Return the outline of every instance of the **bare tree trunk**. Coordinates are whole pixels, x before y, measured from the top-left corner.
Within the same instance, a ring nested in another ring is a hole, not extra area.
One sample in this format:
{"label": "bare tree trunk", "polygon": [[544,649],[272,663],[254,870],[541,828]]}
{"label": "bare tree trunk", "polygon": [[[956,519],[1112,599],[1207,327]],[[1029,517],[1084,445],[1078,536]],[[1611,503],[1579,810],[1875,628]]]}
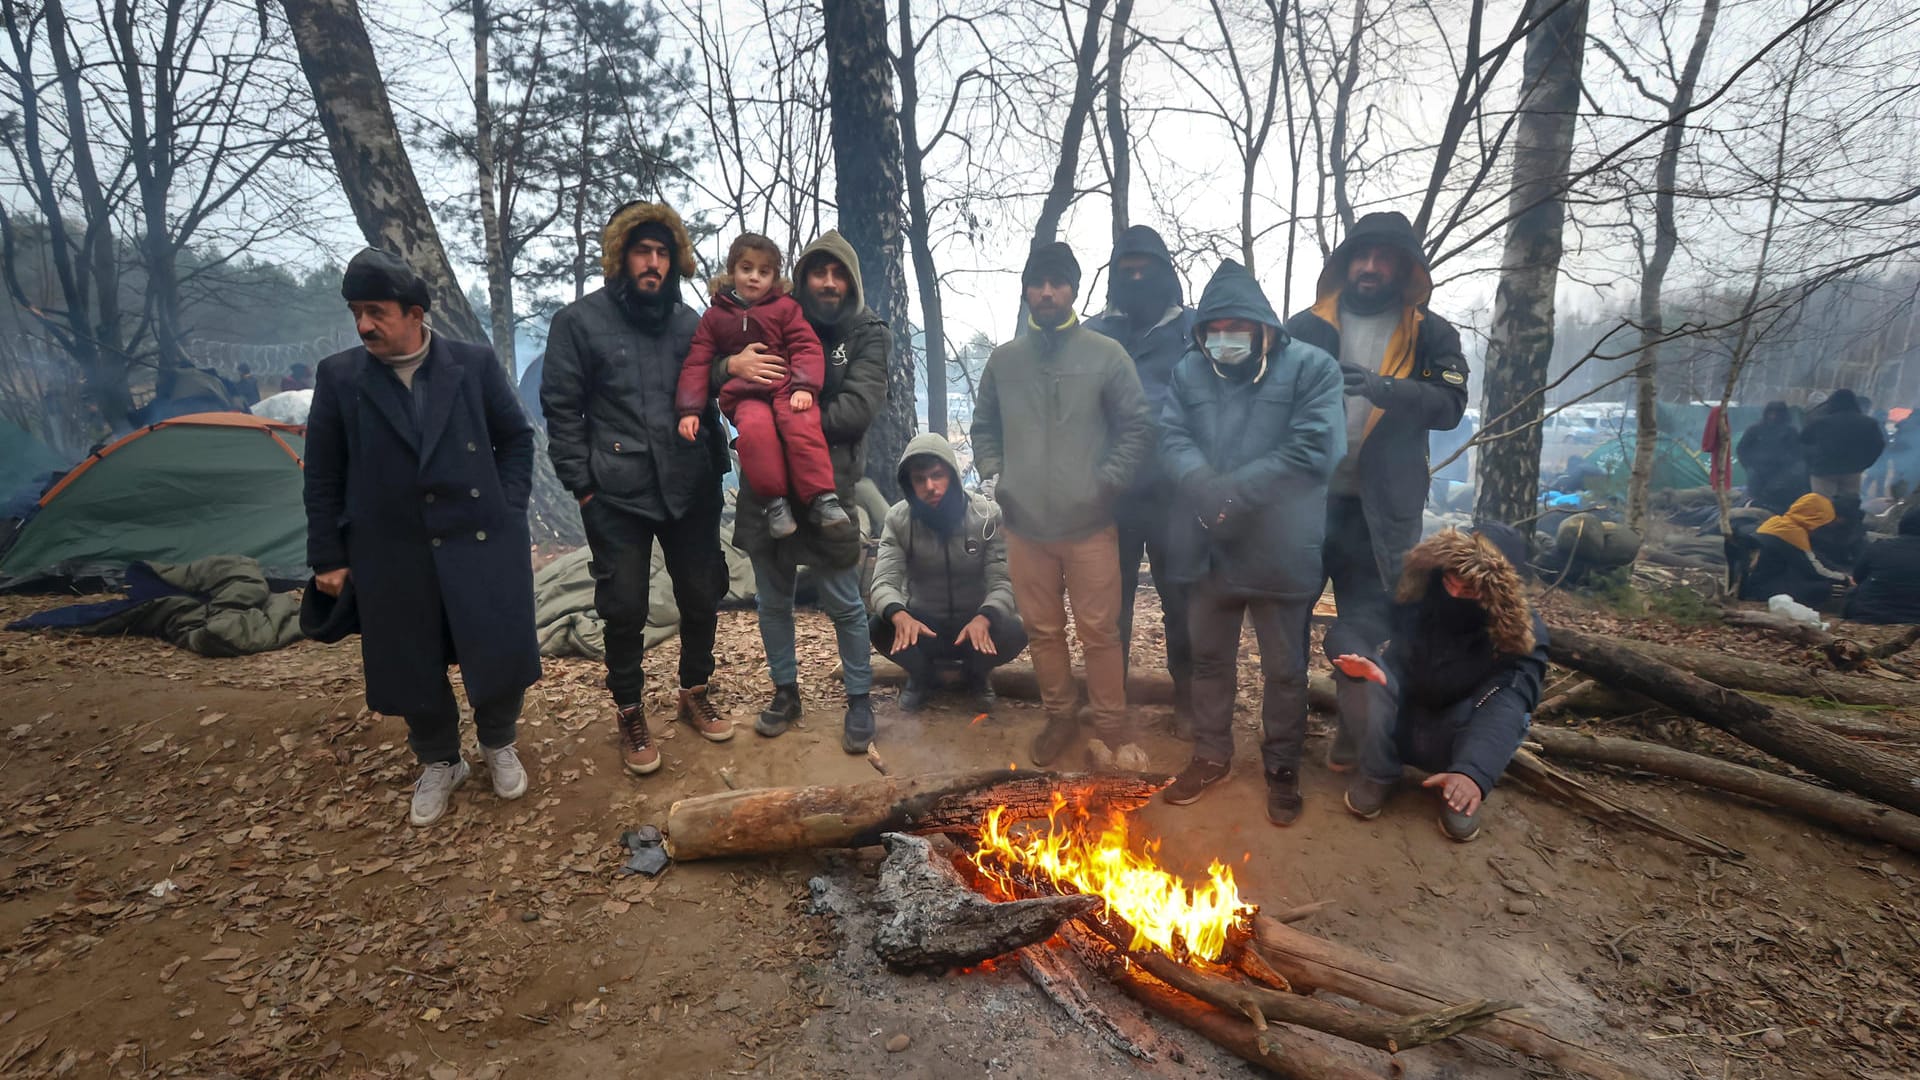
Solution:
{"label": "bare tree trunk", "polygon": [[[865,301],[893,330],[893,354],[889,361],[887,406],[875,419],[867,437],[868,461],[895,462],[916,430],[913,370],[903,251],[903,160],[887,39],[887,12],[884,0],[826,0],[824,7],[830,116],[840,228],[860,260]],[[891,468],[875,468],[868,473],[890,501],[900,498]]]}
{"label": "bare tree trunk", "polygon": [[1696,34],[1668,107],[1668,123],[1656,169],[1654,249],[1645,271],[1640,297],[1641,357],[1635,371],[1637,421],[1635,451],[1628,496],[1628,518],[1630,527],[1644,536],[1648,499],[1659,434],[1657,418],[1659,342],[1664,333],[1663,285],[1678,242],[1675,212],[1677,169],[1697,81],[1716,22],[1720,0],[1705,0]]}
{"label": "bare tree trunk", "polygon": [[1341,71],[1337,81],[1332,121],[1330,127],[1328,157],[1335,208],[1343,234],[1356,222],[1356,216],[1349,191],[1347,169],[1347,145],[1352,97],[1360,75],[1360,47],[1366,26],[1366,0],[1354,0],[1352,18]]}
{"label": "bare tree trunk", "polygon": [[1534,516],[1540,466],[1542,408],[1554,337],[1555,288],[1563,249],[1564,195],[1579,104],[1588,7],[1586,0],[1528,0],[1544,16],[1526,42],[1510,201],[1515,214],[1507,233],[1491,331],[1482,413],[1489,418],[1479,458],[1475,517],[1481,521],[1520,522]]}
{"label": "bare tree trunk", "polygon": [[[1111,155],[1110,186],[1113,241],[1118,245],[1130,223],[1129,211],[1131,159],[1122,75],[1129,50],[1126,43],[1133,7],[1133,0],[1117,0],[1113,13],[1109,39],[1105,100],[1106,124]],[[1284,50],[1284,44],[1277,44],[1277,48]]]}
{"label": "bare tree trunk", "polygon": [[514,306],[511,268],[507,262],[504,238],[507,226],[502,220],[498,195],[490,85],[491,14],[487,0],[471,0],[470,11],[474,26],[475,159],[478,176],[478,193],[484,243],[492,343],[498,358],[512,378],[517,376],[514,335]]}
{"label": "bare tree trunk", "polygon": [[907,213],[906,232],[912,248],[917,288],[922,309],[922,324],[925,346],[928,431],[947,435],[947,355],[942,301],[931,239],[932,227],[925,189],[925,151],[919,135],[917,114],[920,98],[917,74],[919,48],[912,33],[911,0],[898,0],[900,50],[895,62],[901,87],[900,120],[906,182]]}
{"label": "bare tree trunk", "polygon": [[342,186],[367,243],[394,251],[425,279],[431,294],[434,327],[454,338],[474,342],[486,341],[486,334],[459,285],[399,133],[387,91],[355,0],[282,0],[304,72],[311,87]]}
{"label": "bare tree trunk", "polygon": [[1077,192],[1078,157],[1097,88],[1096,69],[1099,57],[1099,29],[1108,0],[1088,0],[1084,23],[1075,55],[1075,82],[1062,132],[1059,158],[1034,228],[1032,242],[1035,247],[1054,242],[1058,237],[1059,225]]}

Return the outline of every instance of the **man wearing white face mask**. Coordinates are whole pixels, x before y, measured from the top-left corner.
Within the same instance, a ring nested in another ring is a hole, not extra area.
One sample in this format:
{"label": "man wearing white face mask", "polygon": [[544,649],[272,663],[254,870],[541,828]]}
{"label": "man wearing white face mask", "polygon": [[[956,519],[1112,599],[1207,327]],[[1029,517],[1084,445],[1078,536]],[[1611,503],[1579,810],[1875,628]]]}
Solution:
{"label": "man wearing white face mask", "polygon": [[1293,824],[1302,809],[1298,783],[1307,716],[1307,645],[1312,606],[1322,585],[1321,557],[1328,478],[1347,450],[1340,366],[1327,352],[1292,340],[1253,277],[1239,264],[1228,259],[1209,282],[1197,307],[1195,344],[1175,369],[1162,419],[1160,461],[1176,487],[1169,541],[1169,576],[1189,591],[1188,619],[1194,654],[1193,690],[1194,750],[1191,762],[1163,795],[1166,802],[1185,806],[1228,775],[1233,750],[1232,723],[1241,628],[1250,618],[1259,644],[1263,679],[1261,753],[1270,822],[1283,826]]}

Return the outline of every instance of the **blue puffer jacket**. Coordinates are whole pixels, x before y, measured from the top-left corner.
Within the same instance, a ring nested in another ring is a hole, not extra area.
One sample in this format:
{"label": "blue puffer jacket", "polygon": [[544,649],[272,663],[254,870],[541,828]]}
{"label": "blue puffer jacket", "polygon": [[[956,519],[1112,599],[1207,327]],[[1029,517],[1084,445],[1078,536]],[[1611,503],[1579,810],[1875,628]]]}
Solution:
{"label": "blue puffer jacket", "polygon": [[1176,368],[1162,419],[1161,463],[1175,485],[1169,541],[1169,578],[1185,585],[1205,578],[1231,594],[1263,599],[1308,600],[1320,592],[1328,477],[1345,452],[1343,382],[1337,362],[1326,351],[1290,340],[1255,279],[1238,262],[1225,261],[1204,290],[1196,316],[1196,338],[1211,319],[1244,319],[1269,327],[1274,338],[1264,359],[1248,361],[1240,370],[1218,368],[1196,342]]}

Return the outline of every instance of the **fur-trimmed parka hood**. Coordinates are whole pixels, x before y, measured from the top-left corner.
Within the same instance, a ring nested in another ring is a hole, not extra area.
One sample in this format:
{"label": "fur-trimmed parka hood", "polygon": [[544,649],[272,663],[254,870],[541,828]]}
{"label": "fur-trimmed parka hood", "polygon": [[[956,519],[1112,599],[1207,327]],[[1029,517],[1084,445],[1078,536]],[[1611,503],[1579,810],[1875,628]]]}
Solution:
{"label": "fur-trimmed parka hood", "polygon": [[667,204],[635,200],[622,205],[607,222],[602,233],[602,269],[604,279],[613,280],[621,274],[628,238],[636,227],[652,221],[667,227],[674,240],[674,269],[682,280],[697,280],[698,271],[690,237],[680,216]]}
{"label": "fur-trimmed parka hood", "polygon": [[1492,643],[1499,652],[1510,655],[1527,655],[1536,647],[1532,615],[1520,572],[1494,542],[1486,537],[1449,528],[1427,537],[1407,553],[1396,596],[1401,603],[1416,604],[1422,601],[1435,580],[1435,571],[1451,572],[1473,588],[1487,612],[1487,630]]}

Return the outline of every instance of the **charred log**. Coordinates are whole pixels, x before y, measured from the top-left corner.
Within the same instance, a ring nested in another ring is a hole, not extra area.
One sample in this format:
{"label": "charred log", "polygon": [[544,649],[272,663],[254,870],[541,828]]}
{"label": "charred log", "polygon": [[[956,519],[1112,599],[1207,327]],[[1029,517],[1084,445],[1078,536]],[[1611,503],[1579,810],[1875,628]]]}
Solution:
{"label": "charred log", "polygon": [[928,840],[901,833],[887,833],[881,838],[888,853],[881,866],[876,899],[892,913],[878,928],[873,946],[886,965],[898,971],[937,971],[974,965],[1052,937],[1065,920],[1091,912],[1101,902],[1090,896],[1061,896],[996,903],[971,890],[947,860],[934,857]]}

